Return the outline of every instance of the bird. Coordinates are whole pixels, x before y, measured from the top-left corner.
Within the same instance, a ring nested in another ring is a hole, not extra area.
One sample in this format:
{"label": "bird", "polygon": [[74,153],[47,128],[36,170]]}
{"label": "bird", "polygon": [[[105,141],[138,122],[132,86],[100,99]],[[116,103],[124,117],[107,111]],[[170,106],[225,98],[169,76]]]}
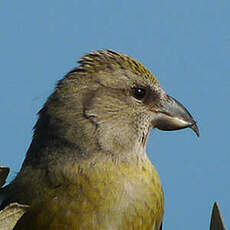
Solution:
{"label": "bird", "polygon": [[167,131],[190,128],[199,136],[199,131],[196,122],[186,108],[163,90],[155,76],[146,68],[135,59],[125,54],[115,51],[106,49],[93,51],[86,54],[78,61],[78,65],[69,72],[58,82],[54,91],[48,98],[38,115],[38,119],[34,127],[34,134],[21,169],[12,182],[1,189],[0,193],[3,198],[1,209],[14,202],[29,205],[29,209],[16,224],[14,230],[92,230],[161,230],[164,211],[164,195],[159,175],[150,160],[146,152],[146,144],[150,131],[154,128]]}

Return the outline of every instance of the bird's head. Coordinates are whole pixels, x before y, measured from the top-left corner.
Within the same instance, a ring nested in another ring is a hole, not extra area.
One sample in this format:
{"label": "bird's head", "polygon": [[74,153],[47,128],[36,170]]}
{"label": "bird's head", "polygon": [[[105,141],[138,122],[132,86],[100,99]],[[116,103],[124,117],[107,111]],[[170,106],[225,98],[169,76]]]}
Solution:
{"label": "bird's head", "polygon": [[[190,127],[199,137],[199,132],[196,123],[191,115],[182,104],[166,94],[154,76],[142,65],[138,61],[123,54],[109,50],[95,51],[84,56],[79,62],[80,65],[67,74],[58,84],[56,90],[50,97],[40,113],[40,118],[36,126],[35,132],[41,126],[47,125],[50,133],[63,137],[70,141],[79,145],[86,145],[90,148],[96,146],[108,152],[130,152],[145,147],[146,139],[152,127],[162,130],[175,130]],[[41,122],[46,119],[50,119],[48,123]]]}

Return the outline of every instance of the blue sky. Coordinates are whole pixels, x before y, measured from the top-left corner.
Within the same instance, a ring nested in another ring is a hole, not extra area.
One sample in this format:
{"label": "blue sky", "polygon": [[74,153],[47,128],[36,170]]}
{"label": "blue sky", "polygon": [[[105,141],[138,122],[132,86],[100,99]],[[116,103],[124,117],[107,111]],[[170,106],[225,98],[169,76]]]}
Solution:
{"label": "blue sky", "polygon": [[186,0],[153,0],[139,1],[135,0],[99,1],[94,0],[44,1],[15,0],[1,2],[0,11],[0,69],[1,77],[0,92],[1,114],[1,127],[0,131],[1,147],[0,164],[11,168],[10,180],[14,177],[19,170],[32,137],[32,128],[37,118],[36,114],[54,88],[56,82],[75,66],[77,59],[85,53],[95,49],[109,48],[123,52],[137,59],[156,75],[162,86],[168,94],[173,96],[186,106],[198,122],[201,137],[197,138],[191,130],[184,130],[169,132],[153,130],[148,141],[147,151],[161,178],[165,194],[165,206],[164,229],[208,229],[211,208],[214,201],[218,201],[222,212],[226,227],[230,229],[230,169],[229,130],[230,108],[229,104],[230,96],[230,0],[224,0]]}

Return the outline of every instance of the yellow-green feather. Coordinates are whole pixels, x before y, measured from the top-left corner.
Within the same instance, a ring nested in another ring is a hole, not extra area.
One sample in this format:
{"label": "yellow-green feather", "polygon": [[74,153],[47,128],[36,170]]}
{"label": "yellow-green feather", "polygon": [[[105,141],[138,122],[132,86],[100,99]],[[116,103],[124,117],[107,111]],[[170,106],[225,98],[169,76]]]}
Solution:
{"label": "yellow-green feather", "polygon": [[[147,159],[139,165],[123,163],[118,166],[111,161],[100,163],[92,168],[88,167],[82,171],[83,168],[87,167],[88,162],[82,163],[81,167],[79,166],[69,168],[75,178],[73,182],[56,188],[46,188],[46,196],[41,204],[41,200],[34,201],[31,206],[31,210],[22,218],[21,223],[17,226],[16,230],[28,229],[41,230],[59,230],[63,229],[74,230],[86,230],[90,229],[101,230],[109,229],[134,230],[158,230],[162,220],[164,203],[162,190],[159,178],[157,172],[148,159]],[[74,181],[77,181],[76,185]]]}

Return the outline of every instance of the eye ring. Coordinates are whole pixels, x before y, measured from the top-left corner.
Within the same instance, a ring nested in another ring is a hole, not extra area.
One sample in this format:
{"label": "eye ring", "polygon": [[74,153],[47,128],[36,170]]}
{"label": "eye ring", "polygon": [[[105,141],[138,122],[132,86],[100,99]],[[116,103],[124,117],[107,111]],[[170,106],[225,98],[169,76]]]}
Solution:
{"label": "eye ring", "polygon": [[133,95],[137,100],[141,100],[145,98],[147,90],[145,88],[141,87],[133,87],[132,91]]}

